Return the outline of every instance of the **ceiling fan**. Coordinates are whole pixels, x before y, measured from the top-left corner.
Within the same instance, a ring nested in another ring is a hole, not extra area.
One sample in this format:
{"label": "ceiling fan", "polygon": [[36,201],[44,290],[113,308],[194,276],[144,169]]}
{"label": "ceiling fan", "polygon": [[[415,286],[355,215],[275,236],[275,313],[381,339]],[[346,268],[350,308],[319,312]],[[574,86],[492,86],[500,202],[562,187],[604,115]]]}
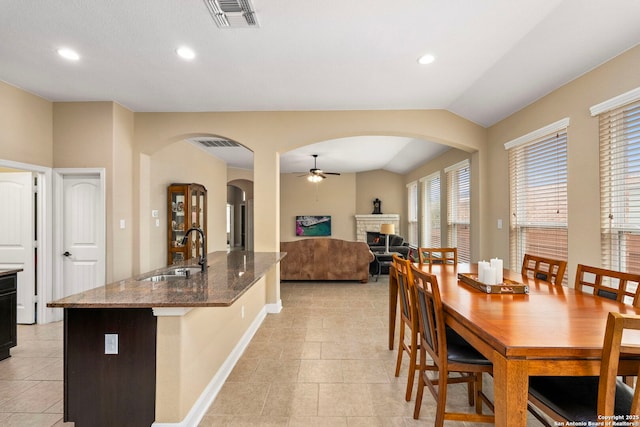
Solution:
{"label": "ceiling fan", "polygon": [[300,177],[306,176],[310,182],[319,182],[328,177],[325,175],[340,175],[340,173],[334,172],[326,172],[322,170],[317,168],[317,159],[318,155],[316,154],[311,155],[314,159],[314,167],[310,169],[308,174],[300,175]]}

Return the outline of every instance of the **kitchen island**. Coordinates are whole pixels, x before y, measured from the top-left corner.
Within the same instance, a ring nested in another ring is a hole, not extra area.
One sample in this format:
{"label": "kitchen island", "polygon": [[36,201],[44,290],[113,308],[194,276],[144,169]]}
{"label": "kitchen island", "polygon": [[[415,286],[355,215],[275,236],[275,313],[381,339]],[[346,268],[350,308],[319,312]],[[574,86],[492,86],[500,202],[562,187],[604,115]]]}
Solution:
{"label": "kitchen island", "polygon": [[10,357],[10,348],[17,346],[17,273],[24,271],[21,269],[0,269],[0,360]]}
{"label": "kitchen island", "polygon": [[212,252],[207,256],[208,268],[203,274],[195,262],[171,266],[51,302],[47,306],[64,308],[64,420],[76,422],[76,427],[106,425],[191,425],[200,418],[215,396],[251,338],[268,312],[280,312],[278,263],[286,253],[237,252]]}

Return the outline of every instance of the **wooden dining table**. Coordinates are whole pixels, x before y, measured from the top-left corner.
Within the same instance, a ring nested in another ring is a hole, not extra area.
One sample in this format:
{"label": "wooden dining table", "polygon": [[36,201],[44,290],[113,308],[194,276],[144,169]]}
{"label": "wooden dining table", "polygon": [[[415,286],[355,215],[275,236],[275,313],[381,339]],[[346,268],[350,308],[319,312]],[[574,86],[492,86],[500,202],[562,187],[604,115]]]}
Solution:
{"label": "wooden dining table", "polygon": [[[529,294],[486,294],[458,280],[458,273],[477,273],[477,264],[439,265],[425,265],[420,268],[437,276],[447,323],[493,363],[495,426],[526,426],[529,376],[551,375],[556,376],[580,376],[599,375],[606,319],[609,312],[640,314],[640,309],[618,302],[540,280],[505,269],[503,277],[529,286]],[[389,276],[389,349],[393,349],[398,295],[398,287],[392,267]],[[621,364],[620,373],[637,374],[637,361],[629,360]]]}

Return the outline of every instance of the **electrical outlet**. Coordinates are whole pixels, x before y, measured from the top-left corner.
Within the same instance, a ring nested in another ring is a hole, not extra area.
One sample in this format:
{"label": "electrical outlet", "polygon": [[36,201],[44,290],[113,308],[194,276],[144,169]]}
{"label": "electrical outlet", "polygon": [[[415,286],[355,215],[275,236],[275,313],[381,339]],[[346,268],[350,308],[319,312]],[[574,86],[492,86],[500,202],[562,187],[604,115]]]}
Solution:
{"label": "electrical outlet", "polygon": [[105,354],[118,354],[118,334],[105,334]]}
{"label": "electrical outlet", "polygon": [[152,217],[154,218],[158,218],[159,216],[159,211],[157,210],[152,210]]}

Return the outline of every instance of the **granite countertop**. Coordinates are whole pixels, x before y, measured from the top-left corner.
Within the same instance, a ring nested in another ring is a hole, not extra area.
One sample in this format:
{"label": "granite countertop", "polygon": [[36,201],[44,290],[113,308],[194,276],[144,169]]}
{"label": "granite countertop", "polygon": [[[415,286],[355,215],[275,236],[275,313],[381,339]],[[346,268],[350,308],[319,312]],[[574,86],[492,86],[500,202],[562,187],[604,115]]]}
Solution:
{"label": "granite countertop", "polygon": [[5,269],[0,269],[0,277],[6,276],[17,273],[22,271],[24,270],[20,268],[18,269],[9,269],[3,270]]}
{"label": "granite countertop", "polygon": [[208,268],[206,273],[197,272],[185,279],[153,282],[142,280],[151,276],[158,275],[179,267],[195,266],[199,267],[196,261],[192,260],[149,272],[136,277],[111,283],[97,288],[73,295],[48,303],[47,307],[74,308],[141,308],[164,307],[204,307],[229,306],[242,295],[274,265],[287,255],[283,252],[256,252],[236,251],[230,252],[222,251],[207,254]]}

